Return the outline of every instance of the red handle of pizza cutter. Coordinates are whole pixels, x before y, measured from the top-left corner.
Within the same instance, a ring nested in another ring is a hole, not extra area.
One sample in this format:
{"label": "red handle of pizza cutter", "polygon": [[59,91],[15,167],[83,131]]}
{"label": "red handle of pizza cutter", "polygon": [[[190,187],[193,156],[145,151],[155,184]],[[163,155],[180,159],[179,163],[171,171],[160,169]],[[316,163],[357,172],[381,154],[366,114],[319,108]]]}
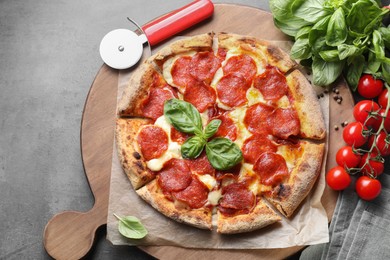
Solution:
{"label": "red handle of pizza cutter", "polygon": [[197,0],[181,8],[159,18],[143,26],[142,28],[146,35],[148,39],[150,45],[153,46],[170,37],[211,16],[214,10],[214,4],[209,0]]}

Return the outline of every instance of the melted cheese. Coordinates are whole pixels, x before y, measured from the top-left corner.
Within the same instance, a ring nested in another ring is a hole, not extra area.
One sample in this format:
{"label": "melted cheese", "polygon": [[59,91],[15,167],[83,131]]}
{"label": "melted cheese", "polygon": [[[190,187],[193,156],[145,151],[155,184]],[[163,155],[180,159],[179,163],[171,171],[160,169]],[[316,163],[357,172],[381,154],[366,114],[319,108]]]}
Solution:
{"label": "melted cheese", "polygon": [[162,115],[156,120],[154,126],[158,126],[164,130],[167,133],[168,137],[168,148],[163,155],[158,158],[147,161],[146,164],[149,169],[153,171],[157,171],[161,170],[165,162],[166,162],[173,158],[181,159],[182,158],[181,153],[181,145],[176,142],[172,142],[171,137],[170,139],[171,131],[171,126],[167,121],[164,115]]}
{"label": "melted cheese", "polygon": [[244,141],[251,136],[251,134],[247,129],[244,123],[244,119],[246,112],[247,108],[245,107],[239,107],[229,113],[229,117],[232,119],[236,126],[238,131],[237,139],[234,142],[240,147],[242,147]]}
{"label": "melted cheese", "polygon": [[222,196],[221,190],[213,190],[215,191],[211,191],[208,195],[208,202],[212,205],[218,205],[218,203],[220,199]]}
{"label": "melted cheese", "polygon": [[208,174],[203,174],[205,175],[197,175],[200,181],[204,183],[208,188],[210,190],[212,190],[217,184],[217,183],[216,179],[212,176]]}

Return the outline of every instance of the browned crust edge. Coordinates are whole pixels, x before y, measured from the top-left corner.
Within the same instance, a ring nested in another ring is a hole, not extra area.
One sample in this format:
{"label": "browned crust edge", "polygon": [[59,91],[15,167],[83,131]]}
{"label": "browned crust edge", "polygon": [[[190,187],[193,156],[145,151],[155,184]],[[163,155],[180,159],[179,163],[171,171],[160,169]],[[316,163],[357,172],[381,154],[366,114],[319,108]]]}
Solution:
{"label": "browned crust edge", "polygon": [[263,196],[276,207],[281,213],[287,217],[291,217],[295,211],[310,192],[316,181],[320,173],[325,149],[325,144],[321,143],[321,144],[306,142],[303,148],[304,150],[302,156],[291,173],[290,181],[282,187],[280,185],[274,188],[271,196]]}
{"label": "browned crust edge", "polygon": [[176,221],[188,224],[196,227],[202,229],[212,229],[212,217],[211,210],[203,208],[201,209],[189,209],[176,207],[174,203],[166,198],[159,188],[157,183],[157,179],[156,179],[136,191],[138,195],[142,198],[154,208],[166,216]]}
{"label": "browned crust edge", "polygon": [[262,198],[258,198],[257,204],[253,211],[248,214],[244,214],[231,217],[225,216],[218,211],[217,214],[217,232],[225,234],[231,234],[247,232],[257,230],[272,224],[276,222],[281,221],[281,217],[276,213],[264,202]]}
{"label": "browned crust edge", "polygon": [[219,47],[224,48],[239,48],[245,51],[251,52],[262,56],[266,59],[266,63],[273,66],[277,67],[281,72],[285,73],[297,66],[296,62],[290,59],[290,56],[280,48],[274,45],[269,42],[264,40],[260,40],[254,37],[238,35],[239,34],[223,33],[223,32],[218,34],[218,41]]}
{"label": "browned crust edge", "polygon": [[303,74],[298,70],[294,70],[286,77],[287,83],[289,87],[293,100],[293,105],[297,112],[300,120],[301,128],[301,133],[302,137],[312,139],[320,140],[325,138],[326,134],[326,129],[324,120],[321,108],[312,86],[310,84]]}
{"label": "browned crust edge", "polygon": [[141,126],[151,122],[147,119],[136,118],[126,119],[118,118],[116,124],[116,141],[118,156],[123,169],[130,181],[135,190],[149,182],[156,177],[154,174],[147,170],[147,167],[145,161],[139,151],[137,151],[135,147],[137,141],[135,140],[137,133]]}

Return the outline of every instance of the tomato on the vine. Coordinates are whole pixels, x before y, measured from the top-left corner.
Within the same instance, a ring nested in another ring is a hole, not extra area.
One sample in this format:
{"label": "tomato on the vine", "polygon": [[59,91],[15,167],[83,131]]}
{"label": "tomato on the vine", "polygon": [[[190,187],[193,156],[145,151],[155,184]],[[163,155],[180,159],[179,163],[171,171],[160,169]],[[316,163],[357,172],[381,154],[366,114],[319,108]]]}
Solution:
{"label": "tomato on the vine", "polygon": [[371,152],[373,153],[370,153],[370,157],[368,158],[369,153],[364,154],[361,159],[359,166],[363,175],[372,176],[376,177],[383,173],[384,169],[384,163],[378,159],[377,155],[375,152]]}
{"label": "tomato on the vine", "polygon": [[386,131],[390,131],[390,112],[386,117],[385,109],[381,108],[379,112],[378,118],[373,125],[374,130],[378,130],[381,124],[383,118],[384,122],[384,129],[385,127]]}
{"label": "tomato on the vine", "polygon": [[382,186],[379,180],[371,178],[367,176],[362,176],[357,179],[355,186],[356,191],[360,198],[364,199],[369,201],[374,199],[380,194]]}
{"label": "tomato on the vine", "polygon": [[375,79],[373,76],[369,74],[365,74],[359,80],[357,89],[359,94],[364,97],[367,98],[374,98],[378,96],[381,93],[383,89],[383,84],[382,80],[379,79]]}
{"label": "tomato on the vine", "polygon": [[378,103],[381,107],[385,109],[387,107],[388,101],[388,91],[386,87],[381,93],[378,98]]}
{"label": "tomato on the vine", "polygon": [[378,104],[374,101],[370,100],[362,100],[355,105],[353,111],[353,115],[356,121],[361,122],[361,123],[366,125],[367,126],[371,126],[375,125],[375,124],[378,119],[373,116],[371,117],[367,120],[369,116],[369,112],[378,112],[380,108]]}
{"label": "tomato on the vine", "polygon": [[350,146],[359,147],[360,147],[365,144],[368,138],[363,132],[363,130],[367,131],[367,127],[362,124],[363,123],[357,122],[352,122],[345,127],[343,131],[343,138],[346,144]]}
{"label": "tomato on the vine", "polygon": [[390,135],[388,136],[385,131],[380,131],[380,133],[376,136],[370,136],[368,143],[371,148],[374,143],[374,139],[376,142],[376,146],[378,151],[382,156],[386,156],[390,155]]}
{"label": "tomato on the vine", "polygon": [[329,170],[326,176],[326,181],[327,183],[332,189],[337,190],[343,190],[349,186],[351,182],[351,178],[349,174],[344,168],[340,166],[337,166]]}
{"label": "tomato on the vine", "polygon": [[343,146],[345,147],[341,147],[336,154],[336,161],[339,166],[350,168],[354,168],[358,166],[361,160],[361,155],[355,152],[351,146]]}

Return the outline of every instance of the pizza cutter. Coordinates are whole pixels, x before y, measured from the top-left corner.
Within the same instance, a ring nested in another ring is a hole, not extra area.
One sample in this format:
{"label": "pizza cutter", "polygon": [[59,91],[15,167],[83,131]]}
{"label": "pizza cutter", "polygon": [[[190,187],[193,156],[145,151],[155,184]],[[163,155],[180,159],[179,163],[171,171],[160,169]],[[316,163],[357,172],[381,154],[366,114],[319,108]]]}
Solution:
{"label": "pizza cutter", "polygon": [[211,16],[214,10],[214,4],[209,0],[196,0],[183,7],[165,15],[141,27],[129,18],[127,19],[131,22],[138,28],[137,33],[127,29],[116,29],[106,34],[101,41],[99,50],[102,60],[109,66],[116,69],[126,69],[131,67],[137,63],[141,57],[143,52],[144,44],[148,43],[148,47],[153,46],[182,31],[194,25]]}

